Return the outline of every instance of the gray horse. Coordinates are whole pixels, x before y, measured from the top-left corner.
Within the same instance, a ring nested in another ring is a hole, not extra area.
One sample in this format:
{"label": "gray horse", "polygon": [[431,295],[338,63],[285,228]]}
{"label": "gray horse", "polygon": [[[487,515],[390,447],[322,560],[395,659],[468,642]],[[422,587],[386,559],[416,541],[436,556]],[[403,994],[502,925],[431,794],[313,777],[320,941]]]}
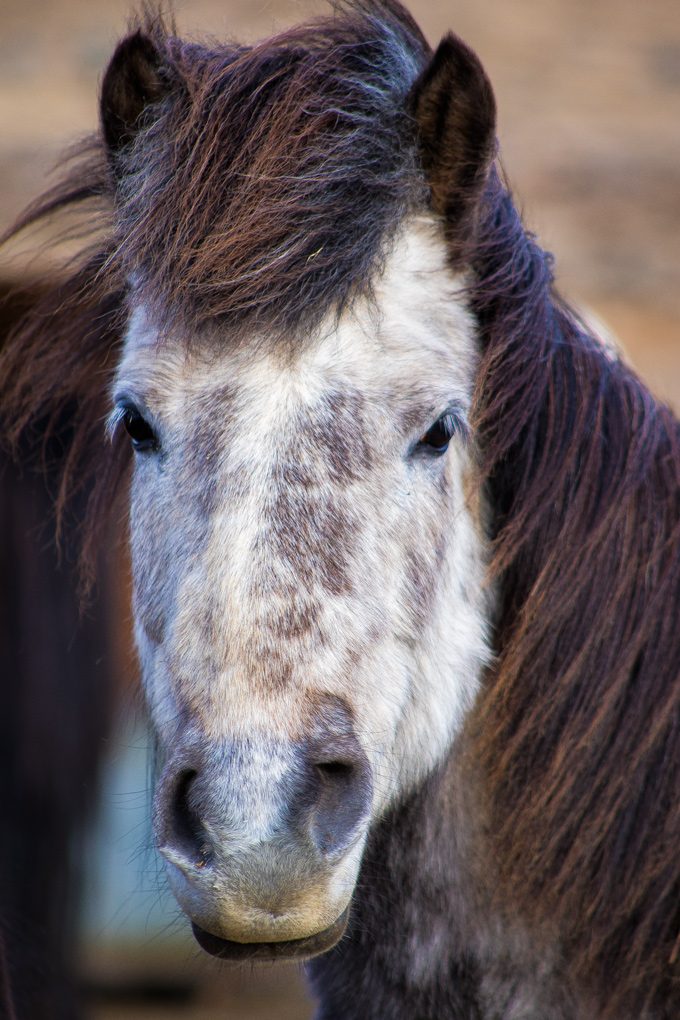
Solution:
{"label": "gray horse", "polygon": [[[71,400],[78,421],[60,499],[94,469],[90,521],[97,523],[132,452],[130,515],[136,637],[161,763],[155,798],[155,832],[172,887],[203,948],[226,960],[308,959],[322,1020],[663,1018],[680,1015],[678,971],[679,567],[680,445],[676,420],[553,293],[549,259],[524,230],[495,164],[495,103],[478,59],[457,37],[447,36],[434,54],[407,13],[392,0],[356,0],[326,18],[249,47],[189,44],[153,14],[119,44],[102,83],[101,128],[65,181],[18,224],[90,202],[106,228],[79,268],[25,322],[2,357],[2,392],[11,433]],[[100,424],[111,404],[106,447]]]}

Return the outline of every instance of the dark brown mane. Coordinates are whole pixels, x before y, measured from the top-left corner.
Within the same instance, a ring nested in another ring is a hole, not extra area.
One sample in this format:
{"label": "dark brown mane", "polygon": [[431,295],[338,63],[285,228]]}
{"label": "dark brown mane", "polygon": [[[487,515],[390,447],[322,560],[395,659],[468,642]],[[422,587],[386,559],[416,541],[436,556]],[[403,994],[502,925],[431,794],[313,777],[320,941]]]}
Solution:
{"label": "dark brown mane", "polygon": [[412,127],[403,102],[428,50],[415,25],[387,5],[348,4],[334,16],[286,32],[250,48],[189,46],[170,36],[158,20],[149,26],[178,83],[148,116],[148,125],[116,161],[122,195],[116,212],[119,261],[138,279],[143,298],[162,317],[179,312],[194,325],[222,320],[232,328],[246,321],[249,328],[279,333],[311,328],[331,306],[338,310],[373,276],[380,253],[405,212],[423,197],[424,185],[416,163]]}
{"label": "dark brown mane", "polygon": [[606,991],[602,1016],[643,1015],[645,1008],[680,1007],[680,895],[678,857],[680,842],[680,631],[680,438],[678,424],[669,409],[656,403],[633,372],[609,356],[553,294],[549,258],[525,232],[508,195],[493,181],[477,255],[477,306],[486,347],[477,390],[478,424],[482,436],[491,504],[495,510],[495,563],[502,599],[497,641],[499,660],[475,719],[476,744],[486,776],[492,824],[506,892],[525,915],[561,930],[575,965],[587,981]]}

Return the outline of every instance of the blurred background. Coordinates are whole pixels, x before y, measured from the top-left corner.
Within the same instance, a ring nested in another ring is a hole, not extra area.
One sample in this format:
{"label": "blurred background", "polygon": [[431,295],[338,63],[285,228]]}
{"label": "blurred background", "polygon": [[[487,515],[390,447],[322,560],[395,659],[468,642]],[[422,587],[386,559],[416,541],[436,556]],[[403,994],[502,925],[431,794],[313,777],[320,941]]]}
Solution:
{"label": "blurred background", "polygon": [[[527,223],[556,256],[558,281],[565,295],[604,321],[655,393],[680,408],[680,11],[676,0],[475,0],[443,3],[413,0],[411,8],[433,44],[451,27],[479,53],[497,92],[502,156]],[[1,553],[0,606],[6,622],[0,626],[0,718],[9,688],[23,689],[29,702],[40,696],[44,665],[27,665],[38,603],[47,622],[60,610],[58,633],[42,638],[42,663],[55,661],[66,644],[64,669],[98,687],[80,724],[82,736],[95,707],[88,756],[80,764],[83,795],[72,820],[79,825],[87,814],[83,905],[73,923],[80,931],[75,965],[85,992],[85,1016],[100,1020],[166,1017],[302,1020],[312,1014],[298,970],[287,967],[236,973],[199,953],[164,888],[150,844],[147,744],[130,641],[124,545],[115,545],[99,605],[90,612],[80,638],[77,607],[65,611],[71,579],[66,570],[52,586],[44,583],[44,570],[53,570],[49,534],[40,524],[49,504],[43,486],[32,477],[18,476],[5,464],[0,521],[12,554]],[[131,8],[126,0],[3,0],[0,39],[0,230],[42,189],[65,144],[96,126],[98,81]],[[321,4],[288,0],[200,0],[174,4],[181,32],[252,40],[324,9]],[[12,812],[0,818],[0,891],[5,943],[30,939],[19,905],[21,844],[12,842]],[[40,273],[48,256],[17,247],[0,263],[0,288]],[[34,959],[27,968],[26,986],[49,988],[54,975]],[[57,1016],[56,1007],[36,1005],[26,1020]],[[37,779],[30,782],[36,806],[46,794]],[[68,858],[68,839],[56,821],[55,834]],[[15,697],[11,726],[26,711]],[[30,740],[50,730],[44,720]],[[73,1004],[63,1006],[63,1016],[77,1015]],[[19,592],[27,609],[19,616]]]}

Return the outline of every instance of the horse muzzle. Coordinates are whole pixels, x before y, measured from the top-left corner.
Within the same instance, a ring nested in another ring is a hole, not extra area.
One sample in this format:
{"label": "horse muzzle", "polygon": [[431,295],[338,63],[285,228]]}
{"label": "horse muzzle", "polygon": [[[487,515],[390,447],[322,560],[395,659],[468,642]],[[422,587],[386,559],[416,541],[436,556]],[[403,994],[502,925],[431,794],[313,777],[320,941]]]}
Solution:
{"label": "horse muzzle", "polygon": [[244,960],[306,959],[330,949],[344,933],[368,827],[372,798],[371,772],[368,759],[346,721],[333,733],[315,733],[311,739],[295,743],[252,738],[222,742],[218,748],[194,734],[178,746],[163,771],[156,792],[154,818],[157,846],[165,859],[169,882],[178,902],[191,921],[197,941],[206,951],[223,959]]}

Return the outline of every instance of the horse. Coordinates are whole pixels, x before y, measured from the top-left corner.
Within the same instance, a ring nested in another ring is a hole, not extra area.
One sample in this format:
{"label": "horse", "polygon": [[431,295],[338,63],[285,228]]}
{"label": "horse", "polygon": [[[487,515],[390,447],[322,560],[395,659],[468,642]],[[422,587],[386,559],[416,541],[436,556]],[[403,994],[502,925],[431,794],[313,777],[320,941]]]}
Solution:
{"label": "horse", "polygon": [[677,421],[554,290],[552,260],[523,225],[499,162],[493,89],[476,55],[452,33],[433,51],[409,13],[394,0],[341,0],[330,15],[249,46],[183,40],[159,12],[145,10],[118,45],[102,80],[99,132],[84,144],[63,179],[20,218],[15,229],[72,212],[93,229],[69,275],[22,322],[1,355],[2,416],[9,441],[36,419],[50,424],[67,403],[75,421],[56,512],[73,486],[91,485],[82,561],[88,575],[100,525],[116,491],[128,491],[135,636],[158,755],[153,828],[171,887],[202,949],[225,961],[304,960],[322,1020],[641,1020],[667,1020],[680,1014],[680,815],[677,796],[680,771],[680,438]]}

